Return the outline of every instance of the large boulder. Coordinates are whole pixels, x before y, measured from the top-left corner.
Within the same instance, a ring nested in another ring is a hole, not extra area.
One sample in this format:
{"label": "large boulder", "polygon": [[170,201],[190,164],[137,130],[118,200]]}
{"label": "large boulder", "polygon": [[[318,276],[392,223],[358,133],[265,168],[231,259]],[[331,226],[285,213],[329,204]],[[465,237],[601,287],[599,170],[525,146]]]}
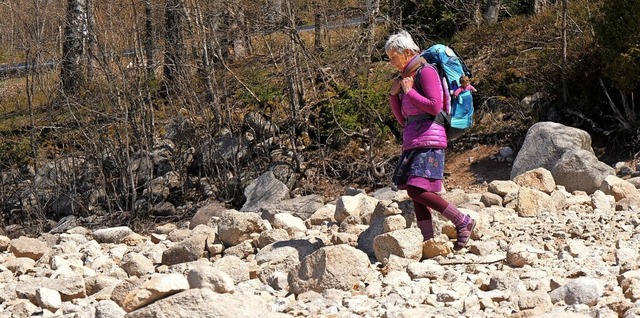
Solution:
{"label": "large boulder", "polygon": [[117,227],[105,228],[96,230],[91,233],[93,239],[99,243],[119,243],[123,238],[128,236],[134,233],[129,227],[125,226],[121,226]]}
{"label": "large boulder", "polygon": [[605,178],[599,188],[601,190],[607,195],[612,195],[617,202],[626,198],[640,198],[640,190],[636,189],[634,185],[627,181],[619,178],[613,175],[610,175]]}
{"label": "large boulder", "polygon": [[365,280],[371,272],[369,257],[363,252],[355,248],[345,244],[322,247],[321,248],[307,256],[301,262],[289,275],[288,280],[290,291],[295,294],[300,294],[311,290],[316,292],[321,293],[325,290],[333,288],[348,291],[356,284]]}
{"label": "large boulder", "polygon": [[540,122],[533,125],[528,131],[526,135],[525,140],[515,160],[511,172],[510,179],[513,179],[517,176],[527,171],[542,167],[550,171],[556,164],[565,152],[569,150],[582,149],[593,153],[591,146],[591,136],[586,132],[579,129],[552,122]]}
{"label": "large boulder", "polygon": [[362,218],[368,222],[371,217],[371,215],[374,211],[379,200],[362,193],[353,196],[346,195],[339,198],[336,203],[335,217],[336,221],[340,223],[350,216],[358,218]]}
{"label": "large boulder", "polygon": [[541,191],[547,194],[552,193],[556,187],[556,183],[551,172],[544,168],[536,168],[536,169],[525,172],[515,177],[513,181],[517,183],[520,187],[525,187]]}
{"label": "large boulder", "polygon": [[523,187],[518,192],[515,205],[515,209],[520,217],[536,217],[542,212],[556,212],[556,208],[551,196],[541,191]]}
{"label": "large boulder", "polygon": [[597,279],[586,277],[574,279],[564,285],[550,292],[550,294],[553,304],[563,300],[566,305],[584,304],[590,306],[595,306],[598,302],[604,292],[603,282]]}
{"label": "large boulder", "polygon": [[422,256],[422,243],[423,237],[420,230],[417,228],[409,228],[385,233],[376,237],[373,246],[376,257],[382,264],[387,264],[390,255],[395,255],[404,258],[419,261]]}
{"label": "large boulder", "polygon": [[138,309],[155,301],[172,295],[190,288],[188,281],[184,275],[175,273],[177,274],[159,274],[154,276],[127,294],[124,300],[123,308],[128,312]]}
{"label": "large boulder", "polygon": [[286,199],[276,204],[275,210],[282,210],[287,211],[296,216],[304,220],[306,220],[319,209],[324,206],[324,200],[322,196],[315,194],[310,195],[297,197],[290,199]]}
{"label": "large boulder", "polygon": [[240,317],[254,317],[258,318],[279,317],[287,317],[283,314],[275,313],[271,311],[264,299],[258,296],[250,295],[221,293],[217,293],[208,288],[199,288],[197,289],[190,289],[157,301],[149,305],[129,313],[124,317],[129,318],[182,317],[196,318],[215,317],[223,318]]}
{"label": "large boulder", "polygon": [[165,265],[173,265],[188,262],[195,261],[205,256],[205,250],[207,241],[213,241],[214,237],[213,235],[202,234],[198,234],[187,238],[180,242],[163,251],[162,258],[162,263]]}
{"label": "large boulder", "polygon": [[44,255],[48,252],[49,249],[46,243],[40,240],[23,236],[18,238],[17,238],[10,241],[10,250],[17,258],[24,257],[29,258],[36,261],[40,259]]}
{"label": "large boulder", "polygon": [[607,176],[614,174],[614,169],[596,158],[593,152],[581,149],[573,149],[564,153],[557,163],[551,170],[553,176],[556,184],[564,186],[567,191],[572,192],[576,190],[584,191],[589,194],[593,193],[600,188],[600,186]]}
{"label": "large boulder", "polygon": [[203,165],[227,164],[230,162],[235,162],[242,163],[247,160],[249,152],[249,142],[245,136],[236,136],[227,130],[225,129],[217,136],[204,139],[202,146],[197,148],[200,150],[196,153],[196,158],[194,162]]}
{"label": "large boulder", "polygon": [[244,194],[247,199],[240,211],[250,211],[254,212],[258,211],[262,208],[269,209],[273,207],[273,206],[290,197],[289,188],[281,181],[277,179],[271,171],[268,171],[260,176],[244,189]]}
{"label": "large boulder", "polygon": [[201,224],[207,225],[212,217],[218,217],[222,216],[227,209],[225,206],[218,202],[213,202],[198,209],[194,216],[192,218],[188,228],[192,229],[199,225],[203,225]]}
{"label": "large boulder", "polygon": [[248,264],[238,257],[236,256],[230,255],[222,258],[216,261],[213,265],[213,267],[222,271],[228,274],[233,280],[236,284],[242,282],[249,280],[251,275],[251,271]]}
{"label": "large boulder", "polygon": [[[365,252],[371,257],[375,257],[374,244],[374,239],[378,236],[386,232],[384,227],[385,221],[389,216],[398,214],[405,218],[407,228],[414,227],[416,223],[415,214],[413,208],[413,204],[411,200],[406,200],[399,203],[397,208],[387,206],[383,200],[378,202],[374,211],[371,215],[368,228],[359,234],[358,239],[357,248]],[[438,233],[439,229],[436,227],[434,230]]]}
{"label": "large boulder", "polygon": [[261,233],[265,228],[262,218],[258,214],[250,212],[243,213],[233,210],[229,210],[224,213],[220,219],[218,226],[218,233],[221,241],[227,246],[234,246],[240,244],[242,241],[251,239],[251,233]]}
{"label": "large boulder", "polygon": [[282,241],[273,243],[266,246],[259,251],[256,256],[256,261],[259,267],[258,274],[259,279],[264,283],[266,283],[272,274],[277,271],[287,273],[296,267],[301,261],[305,257],[315,251],[317,247],[307,240],[290,240],[288,241]]}

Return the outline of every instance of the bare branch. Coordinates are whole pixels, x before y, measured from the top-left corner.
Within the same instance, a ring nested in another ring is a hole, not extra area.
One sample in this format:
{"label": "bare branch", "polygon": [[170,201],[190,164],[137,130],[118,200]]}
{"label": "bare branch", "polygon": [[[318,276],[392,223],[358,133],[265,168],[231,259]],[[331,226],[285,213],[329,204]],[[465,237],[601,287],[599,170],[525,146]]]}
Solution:
{"label": "bare branch", "polygon": [[612,110],[615,114],[615,118],[619,121],[622,126],[623,130],[630,130],[631,128],[630,124],[619,110],[610,96],[608,91],[605,86],[603,80],[599,77],[599,82],[607,98],[609,104]]}

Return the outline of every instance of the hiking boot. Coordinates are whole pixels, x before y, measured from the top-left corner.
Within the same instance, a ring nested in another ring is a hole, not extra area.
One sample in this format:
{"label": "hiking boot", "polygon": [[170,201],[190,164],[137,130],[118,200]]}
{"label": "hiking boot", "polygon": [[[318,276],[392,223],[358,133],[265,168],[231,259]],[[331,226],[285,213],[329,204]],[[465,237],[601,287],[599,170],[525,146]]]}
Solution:
{"label": "hiking boot", "polygon": [[466,215],[464,223],[458,227],[456,227],[457,237],[456,241],[454,245],[454,250],[460,250],[464,248],[467,244],[473,231],[475,227],[476,223],[469,215]]}

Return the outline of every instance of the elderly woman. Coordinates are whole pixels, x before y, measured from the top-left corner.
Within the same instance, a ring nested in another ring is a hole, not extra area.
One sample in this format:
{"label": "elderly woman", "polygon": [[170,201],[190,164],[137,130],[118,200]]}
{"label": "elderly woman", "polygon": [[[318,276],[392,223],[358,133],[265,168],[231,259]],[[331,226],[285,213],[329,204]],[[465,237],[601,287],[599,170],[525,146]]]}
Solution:
{"label": "elderly woman", "polygon": [[[475,221],[468,215],[463,214],[459,210],[435,192],[441,192],[445,157],[444,150],[447,146],[447,135],[444,127],[434,121],[436,117],[449,101],[448,88],[445,81],[441,80],[435,67],[423,61],[419,54],[420,50],[408,32],[402,31],[389,37],[385,45],[385,50],[390,62],[401,74],[394,82],[389,95],[392,112],[403,129],[403,152],[393,177],[393,181],[399,189],[406,189],[413,202],[418,225],[425,241],[434,237],[431,209],[438,211],[456,226],[457,238],[454,246],[457,251],[465,247],[475,226]],[[418,63],[422,64],[420,68],[414,67]]]}

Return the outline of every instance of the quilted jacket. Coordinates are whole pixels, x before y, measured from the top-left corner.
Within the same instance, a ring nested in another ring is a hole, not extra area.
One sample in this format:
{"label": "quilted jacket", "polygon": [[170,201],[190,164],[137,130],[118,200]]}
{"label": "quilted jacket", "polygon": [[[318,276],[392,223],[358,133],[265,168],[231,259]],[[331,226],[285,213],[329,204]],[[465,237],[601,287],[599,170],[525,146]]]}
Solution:
{"label": "quilted jacket", "polygon": [[418,92],[415,87],[404,93],[399,93],[389,97],[393,113],[399,123],[404,127],[403,132],[403,151],[419,148],[432,148],[443,149],[447,147],[447,138],[446,131],[444,127],[436,123],[431,119],[415,119],[425,114],[436,115],[442,110],[444,103],[449,96],[443,89],[443,85],[435,67],[429,64],[425,64],[421,69],[419,79],[423,95]]}

